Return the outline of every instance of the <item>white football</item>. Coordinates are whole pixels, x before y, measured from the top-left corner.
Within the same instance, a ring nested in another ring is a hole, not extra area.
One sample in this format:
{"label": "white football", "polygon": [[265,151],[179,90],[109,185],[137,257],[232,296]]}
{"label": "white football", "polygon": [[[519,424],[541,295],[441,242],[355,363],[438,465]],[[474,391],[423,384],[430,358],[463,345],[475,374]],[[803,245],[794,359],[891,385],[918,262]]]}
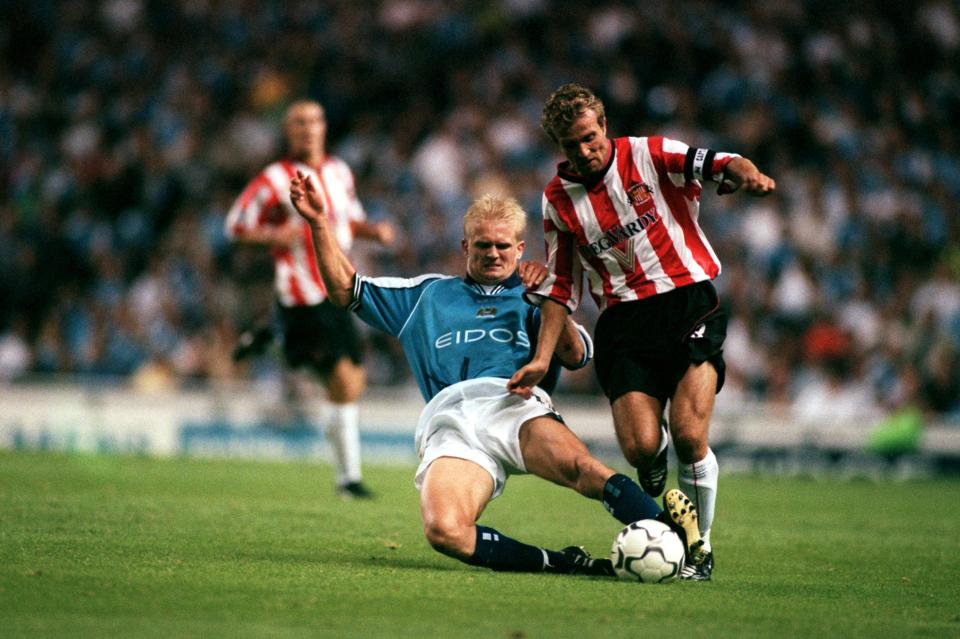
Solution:
{"label": "white football", "polygon": [[648,583],[666,583],[676,580],[685,564],[685,550],[681,538],[664,523],[650,518],[632,523],[621,530],[614,540],[611,552],[611,558],[616,574],[620,579]]}

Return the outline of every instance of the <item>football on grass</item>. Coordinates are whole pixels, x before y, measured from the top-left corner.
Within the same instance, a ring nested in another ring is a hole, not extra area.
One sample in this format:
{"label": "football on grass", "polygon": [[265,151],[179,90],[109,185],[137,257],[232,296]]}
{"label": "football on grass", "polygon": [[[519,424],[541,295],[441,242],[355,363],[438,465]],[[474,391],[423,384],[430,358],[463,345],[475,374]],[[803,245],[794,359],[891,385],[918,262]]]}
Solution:
{"label": "football on grass", "polygon": [[675,580],[684,566],[685,554],[683,543],[679,536],[666,525],[656,520],[648,519],[631,523],[620,531],[614,541],[611,552],[611,558],[616,574],[620,579],[648,583],[666,583]]}

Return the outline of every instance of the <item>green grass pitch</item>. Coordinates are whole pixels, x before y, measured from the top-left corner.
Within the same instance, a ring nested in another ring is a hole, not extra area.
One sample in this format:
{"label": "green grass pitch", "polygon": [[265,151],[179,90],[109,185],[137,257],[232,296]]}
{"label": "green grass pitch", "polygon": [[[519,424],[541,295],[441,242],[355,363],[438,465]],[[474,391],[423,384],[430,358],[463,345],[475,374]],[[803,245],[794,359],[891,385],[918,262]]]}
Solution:
{"label": "green grass pitch", "polygon": [[[500,574],[464,565],[433,552],[423,540],[411,468],[368,467],[367,476],[380,498],[370,502],[344,502],[333,495],[331,468],[322,464],[179,460],[0,452],[0,637],[416,637],[551,638],[562,637],[960,637],[960,484],[954,481],[872,482],[725,476],[713,539],[718,561],[714,582],[653,586],[587,577]],[[531,477],[514,477],[503,496],[492,503],[480,521],[524,541],[556,548],[576,542],[595,554],[606,553],[620,525],[596,503]]]}

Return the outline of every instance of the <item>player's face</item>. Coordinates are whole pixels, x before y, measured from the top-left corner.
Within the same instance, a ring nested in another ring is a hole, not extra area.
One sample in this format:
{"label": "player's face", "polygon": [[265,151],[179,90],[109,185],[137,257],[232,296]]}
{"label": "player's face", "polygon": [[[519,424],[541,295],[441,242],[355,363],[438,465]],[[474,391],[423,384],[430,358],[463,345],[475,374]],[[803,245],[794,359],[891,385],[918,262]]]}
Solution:
{"label": "player's face", "polygon": [[568,130],[557,138],[558,143],[562,151],[571,164],[576,173],[583,176],[591,176],[603,171],[610,152],[610,143],[607,137],[605,123],[599,123],[596,112],[592,109],[586,109],[580,117],[574,121]]}
{"label": "player's face", "polygon": [[525,241],[518,239],[515,225],[507,222],[488,220],[482,220],[470,229],[469,236],[462,241],[462,246],[467,262],[467,273],[476,281],[482,284],[495,284],[509,277],[517,269],[517,263],[523,252]]}
{"label": "player's face", "polygon": [[308,158],[314,155],[323,153],[325,145],[326,123],[324,111],[319,104],[312,102],[300,102],[292,106],[286,115],[285,130],[291,155],[297,158]]}

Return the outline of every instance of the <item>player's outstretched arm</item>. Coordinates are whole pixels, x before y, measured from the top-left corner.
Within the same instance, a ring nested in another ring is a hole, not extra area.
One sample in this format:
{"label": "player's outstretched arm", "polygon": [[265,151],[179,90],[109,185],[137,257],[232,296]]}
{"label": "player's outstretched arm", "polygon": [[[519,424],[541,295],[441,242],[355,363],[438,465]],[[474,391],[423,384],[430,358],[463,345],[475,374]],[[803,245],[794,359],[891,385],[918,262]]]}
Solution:
{"label": "player's outstretched arm", "polygon": [[773,179],[759,171],[753,162],[743,157],[736,157],[729,162],[724,170],[723,181],[718,192],[722,194],[743,191],[751,195],[760,196],[766,196],[775,190],[776,184]]}
{"label": "player's outstretched arm", "polygon": [[318,267],[330,300],[338,306],[346,306],[352,301],[353,283],[356,271],[341,249],[332,230],[328,225],[324,203],[310,177],[299,171],[290,181],[290,196],[292,204],[298,212],[310,225]]}
{"label": "player's outstretched arm", "polygon": [[560,338],[564,330],[568,313],[566,307],[550,299],[545,299],[540,307],[541,315],[541,322],[536,351],[530,362],[516,371],[509,381],[507,387],[510,392],[528,398],[532,395],[532,390],[543,378],[546,374]]}

